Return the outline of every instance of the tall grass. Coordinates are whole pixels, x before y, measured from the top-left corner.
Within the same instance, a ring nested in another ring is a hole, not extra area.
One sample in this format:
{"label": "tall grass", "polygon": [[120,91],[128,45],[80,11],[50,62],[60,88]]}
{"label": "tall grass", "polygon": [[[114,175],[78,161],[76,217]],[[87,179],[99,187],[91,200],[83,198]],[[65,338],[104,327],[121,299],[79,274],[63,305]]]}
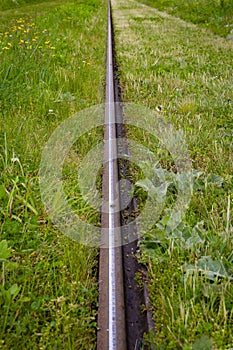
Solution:
{"label": "tall grass", "polygon": [[[96,332],[97,282],[97,250],[74,243],[57,231],[50,221],[41,201],[38,180],[38,171],[42,150],[51,134],[62,121],[84,108],[103,101],[102,83],[104,79],[106,3],[100,0],[90,0],[83,2],[66,0],[57,2],[30,2],[26,5],[18,0],[17,9],[0,12],[0,58],[1,62],[0,77],[1,144],[0,175],[0,264],[1,268],[0,287],[0,326],[1,330],[0,347],[4,349],[63,349],[94,349]],[[71,199],[75,196],[80,203],[79,209],[84,209],[78,192],[74,193],[75,181],[73,171],[87,151],[80,140],[75,159],[65,165],[66,194]],[[89,148],[102,135],[93,133],[89,139]],[[91,212],[90,220],[98,221],[96,214]],[[3,3],[11,5],[10,0]],[[89,206],[86,211],[91,210]]]}
{"label": "tall grass", "polygon": [[[141,260],[148,266],[150,299],[153,311],[156,331],[150,338],[156,349],[232,349],[233,338],[232,331],[233,309],[232,298],[233,292],[232,227],[232,195],[233,191],[232,174],[232,144],[233,140],[232,101],[233,50],[231,42],[199,27],[133,1],[120,0],[114,3],[113,19],[117,33],[116,46],[120,77],[125,101],[143,105],[154,110],[167,122],[171,122],[175,129],[181,129],[185,137],[193,168],[193,195],[185,216],[177,227],[172,229],[168,224],[177,196],[177,188],[179,180],[173,158],[166,148],[166,144],[159,143],[158,139],[136,129],[130,128],[129,136],[153,151],[160,164],[145,164],[145,174],[150,176],[149,181],[143,183],[142,174],[140,180],[133,174],[141,187],[135,191],[139,193],[144,188],[155,192],[165,180],[171,182],[167,190],[167,201],[159,219],[149,231],[144,233],[141,243]],[[142,207],[147,198],[147,193],[143,192],[139,202]],[[171,7],[179,1],[171,1],[165,5]],[[182,8],[187,2],[178,2]],[[157,6],[161,1],[152,1]]]}
{"label": "tall grass", "polygon": [[163,0],[139,0],[146,4],[154,7],[160,10],[179,17],[190,22],[203,26],[209,29],[215,33],[222,36],[226,36],[232,32],[233,28],[233,4],[232,0],[183,0],[173,0],[169,1]]}

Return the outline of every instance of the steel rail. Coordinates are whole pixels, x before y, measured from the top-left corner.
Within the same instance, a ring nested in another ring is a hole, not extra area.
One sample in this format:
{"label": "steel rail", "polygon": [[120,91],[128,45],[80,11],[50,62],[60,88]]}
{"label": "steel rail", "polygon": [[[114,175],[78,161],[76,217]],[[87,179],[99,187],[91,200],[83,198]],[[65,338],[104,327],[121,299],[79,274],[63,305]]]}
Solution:
{"label": "steel rail", "polygon": [[111,4],[109,0],[108,3],[108,19],[107,52],[106,79],[106,102],[105,106],[104,155],[102,196],[103,196],[101,221],[102,229],[101,239],[102,245],[100,249],[99,270],[99,302],[98,321],[97,350],[127,350],[126,342],[125,319],[124,296],[123,273],[122,260],[120,208],[117,151],[116,118],[115,109],[113,60]]}

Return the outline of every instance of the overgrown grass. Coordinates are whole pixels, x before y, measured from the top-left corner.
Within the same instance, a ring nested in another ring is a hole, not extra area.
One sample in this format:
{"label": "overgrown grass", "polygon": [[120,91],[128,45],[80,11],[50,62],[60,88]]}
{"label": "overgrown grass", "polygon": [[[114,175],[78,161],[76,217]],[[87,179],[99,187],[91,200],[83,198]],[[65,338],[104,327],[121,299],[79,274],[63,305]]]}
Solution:
{"label": "overgrown grass", "polygon": [[[193,196],[185,216],[176,229],[171,229],[168,224],[171,211],[177,196],[179,178],[172,157],[163,145],[145,132],[129,129],[129,136],[144,144],[155,153],[160,162],[157,166],[151,164],[150,191],[159,191],[164,179],[170,183],[166,191],[167,197],[166,206],[159,220],[150,231],[145,234],[141,243],[142,251],[141,259],[149,268],[149,287],[156,330],[156,335],[150,338],[156,349],[232,349],[233,339],[232,331],[233,311],[232,297],[233,293],[232,226],[232,195],[233,191],[232,172],[232,147],[233,143],[232,104],[233,47],[231,42],[190,24],[147,7],[142,6],[137,1],[123,1],[114,2],[114,22],[116,30],[116,46],[120,76],[125,101],[137,103],[155,110],[163,118],[177,129],[183,130],[193,167]],[[140,179],[140,189],[148,187],[148,183]],[[142,163],[140,165],[148,168],[148,164]]]}
{"label": "overgrown grass", "polygon": [[169,1],[165,0],[139,0],[143,3],[156,8],[160,10],[179,17],[190,22],[197,24],[209,29],[215,33],[222,36],[226,36],[233,33],[233,4],[232,0],[182,0],[173,0]]}
{"label": "overgrown grass", "polygon": [[[0,52],[1,68],[0,72],[1,150],[0,220],[1,224],[0,239],[0,260],[1,266],[0,289],[0,301],[1,313],[0,317],[1,339],[0,348],[5,349],[95,349],[96,319],[96,307],[98,290],[96,270],[97,250],[82,246],[71,241],[56,230],[50,221],[41,202],[38,179],[38,170],[40,163],[42,150],[51,134],[61,122],[83,108],[103,102],[103,87],[105,64],[106,2],[99,0],[75,1],[31,2],[25,5],[19,1],[16,9],[0,12]],[[81,141],[75,146],[76,157],[66,161],[64,179],[67,189],[67,196],[79,198],[79,194],[71,191],[73,184],[76,186],[74,175],[70,169],[74,169],[85,154],[86,150],[102,136],[101,131],[93,133],[89,139]],[[89,219],[97,223],[98,217],[88,207]],[[5,0],[4,5],[12,3]]]}
{"label": "overgrown grass", "polygon": [[0,11],[3,11],[16,8],[17,9],[22,8],[22,6],[27,4],[31,6],[32,5],[48,2],[51,0],[1,0],[0,5]]}

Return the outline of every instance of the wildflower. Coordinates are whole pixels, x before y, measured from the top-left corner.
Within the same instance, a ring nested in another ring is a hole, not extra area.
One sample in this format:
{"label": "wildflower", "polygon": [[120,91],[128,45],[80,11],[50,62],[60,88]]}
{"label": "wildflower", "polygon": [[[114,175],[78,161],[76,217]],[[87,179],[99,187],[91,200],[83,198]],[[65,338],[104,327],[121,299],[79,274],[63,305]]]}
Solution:
{"label": "wildflower", "polygon": [[52,46],[48,47],[52,50],[55,50],[55,47]]}
{"label": "wildflower", "polygon": [[46,45],[50,44],[50,40],[46,41],[45,42]]}
{"label": "wildflower", "polygon": [[48,113],[50,113],[50,114],[54,112],[53,109],[49,109]]}
{"label": "wildflower", "polygon": [[24,21],[21,17],[20,19],[16,20],[17,23],[24,23]]}
{"label": "wildflower", "polygon": [[12,160],[11,161],[14,163],[18,162],[19,164],[20,162],[18,157],[14,157],[10,159]]}

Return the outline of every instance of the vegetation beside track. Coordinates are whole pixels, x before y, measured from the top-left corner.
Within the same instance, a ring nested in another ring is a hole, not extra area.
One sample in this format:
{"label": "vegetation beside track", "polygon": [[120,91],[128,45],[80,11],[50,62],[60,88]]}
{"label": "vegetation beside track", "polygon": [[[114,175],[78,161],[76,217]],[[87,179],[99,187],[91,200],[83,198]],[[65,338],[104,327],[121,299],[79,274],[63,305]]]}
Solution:
{"label": "vegetation beside track", "polygon": [[181,18],[189,22],[197,24],[201,26],[209,29],[215,33],[222,36],[233,35],[233,0],[169,0],[171,1],[163,0],[138,0],[143,3],[156,8],[160,10]]}
{"label": "vegetation beside track", "polygon": [[[147,133],[129,128],[129,136],[156,152],[156,156],[160,161],[159,165],[151,164],[151,187],[141,179],[137,190],[139,194],[141,187],[150,191],[159,191],[164,179],[170,183],[167,189],[167,204],[159,220],[152,229],[143,236],[141,260],[148,266],[150,298],[154,315],[156,334],[150,338],[156,349],[187,349],[211,349],[226,350],[232,348],[233,340],[232,328],[233,316],[233,302],[232,209],[233,201],[232,156],[233,134],[232,112],[233,90],[233,46],[231,42],[194,25],[133,1],[113,1],[113,17],[116,34],[116,48],[120,79],[122,84],[124,101],[137,103],[155,110],[163,118],[177,129],[181,129],[184,133],[192,161],[194,190],[191,202],[184,218],[176,229],[170,230],[167,224],[170,217],[170,211],[176,198],[179,179],[174,172],[174,161],[164,145],[158,142],[155,137],[149,138]],[[148,164],[141,165],[148,175]],[[169,172],[173,172],[174,176],[170,177]]]}
{"label": "vegetation beside track", "polygon": [[[106,2],[99,0],[71,1],[67,0],[42,2],[36,1],[20,1],[14,2],[7,0],[1,3],[1,10],[9,8],[5,11],[0,11],[0,58],[1,62],[0,79],[1,147],[0,172],[0,262],[1,266],[0,289],[0,349],[95,349],[96,310],[98,290],[96,264],[97,250],[74,243],[57,231],[49,220],[41,201],[38,180],[38,170],[40,163],[42,150],[51,134],[61,122],[83,108],[103,102],[103,82],[105,78],[105,62]],[[71,152],[64,167],[64,174],[67,196],[76,196],[76,203],[79,199],[78,193],[73,190],[77,185],[74,171],[86,150],[96,142],[100,134],[94,133],[76,144],[76,152]],[[90,207],[81,203],[82,217],[87,212],[90,217]],[[15,9],[9,9],[13,3]]]}
{"label": "vegetation beside track", "polygon": [[49,0],[1,0],[0,5],[0,11],[16,9],[22,8],[23,5],[27,5],[28,4],[29,6],[42,3],[49,2],[51,1]]}

